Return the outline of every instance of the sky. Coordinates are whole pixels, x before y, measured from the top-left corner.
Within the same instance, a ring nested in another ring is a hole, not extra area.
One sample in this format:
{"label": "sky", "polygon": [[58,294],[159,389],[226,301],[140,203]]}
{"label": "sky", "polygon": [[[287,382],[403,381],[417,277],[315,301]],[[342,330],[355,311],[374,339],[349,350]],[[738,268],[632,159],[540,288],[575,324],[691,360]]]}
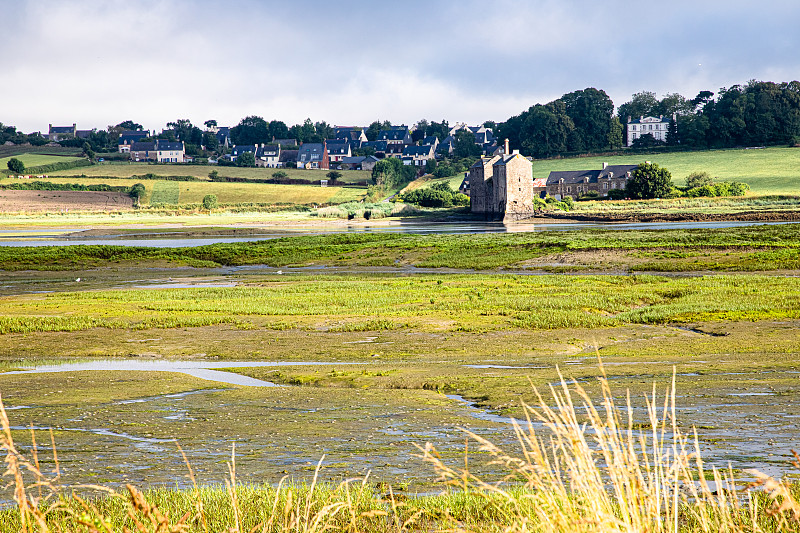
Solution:
{"label": "sky", "polygon": [[150,129],[163,129],[167,122],[185,118],[198,125],[211,118],[231,127],[250,114],[294,124],[308,118],[336,125],[366,125],[377,119],[412,125],[421,119],[477,124],[487,120],[502,121],[538,103],[546,103],[566,93],[589,87],[605,90],[617,106],[644,89],[662,95],[677,92],[691,99],[701,90],[715,91],[753,79],[779,82],[800,79],[800,3],[796,0],[705,0],[654,2],[643,0],[337,0],[229,0],[0,0],[0,19],[5,34],[0,49],[0,122],[28,132],[77,123],[79,129],[103,128],[130,119]]}

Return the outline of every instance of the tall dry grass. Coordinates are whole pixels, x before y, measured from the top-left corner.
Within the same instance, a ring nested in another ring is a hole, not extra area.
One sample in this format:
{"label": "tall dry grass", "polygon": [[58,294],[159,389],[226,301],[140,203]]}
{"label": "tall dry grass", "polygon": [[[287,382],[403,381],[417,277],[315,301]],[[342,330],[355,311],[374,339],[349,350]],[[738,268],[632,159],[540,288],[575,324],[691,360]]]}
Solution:
{"label": "tall dry grass", "polygon": [[[337,487],[318,485],[319,464],[310,486],[298,487],[282,480],[278,487],[258,492],[237,484],[234,449],[224,489],[215,491],[196,485],[191,465],[186,465],[194,487],[187,491],[142,491],[128,484],[124,493],[97,485],[61,486],[56,448],[51,435],[54,471],[45,473],[40,467],[34,433],[31,453],[27,457],[15,444],[5,410],[0,401],[0,445],[5,452],[5,475],[17,506],[13,513],[0,514],[0,530],[26,533],[79,531],[102,532],[174,533],[192,531],[311,533],[334,531],[499,531],[511,533],[542,532],[761,532],[800,531],[800,503],[792,485],[754,471],[751,484],[738,488],[733,471],[707,467],[700,456],[697,433],[684,433],[677,424],[674,377],[662,398],[655,388],[646,399],[646,418],[637,422],[629,393],[621,405],[614,397],[601,365],[599,401],[584,386],[561,377],[560,386],[551,388],[549,401],[539,393],[536,406],[525,406],[528,423],[514,426],[521,453],[510,454],[482,436],[467,432],[479,450],[504,477],[491,483],[470,473],[466,451],[463,468],[446,463],[431,444],[421,447],[420,457],[434,468],[447,489],[438,496],[419,497],[400,503],[390,489],[383,496],[368,481],[346,481]],[[77,495],[91,489],[103,497],[91,499]]]}
{"label": "tall dry grass", "polygon": [[[560,375],[560,388],[551,387],[552,403],[537,392],[537,406],[525,406],[527,425],[513,425],[522,453],[511,455],[481,436],[468,432],[481,451],[490,455],[492,463],[509,472],[502,483],[490,483],[472,475],[466,465],[462,470],[445,464],[430,444],[421,449],[421,457],[434,468],[443,483],[487,497],[488,501],[503,502],[499,509],[503,531],[653,532],[703,531],[707,532],[800,531],[800,504],[788,484],[754,471],[755,481],[746,488],[764,487],[765,493],[739,492],[732,470],[723,471],[703,464],[696,432],[687,435],[678,427],[675,399],[675,376],[661,401],[654,384],[652,395],[646,398],[647,421],[636,423],[629,393],[622,408],[616,401],[603,371],[599,381],[602,400],[593,401],[588,391],[577,382],[569,383]],[[523,490],[510,490],[521,485]]]}

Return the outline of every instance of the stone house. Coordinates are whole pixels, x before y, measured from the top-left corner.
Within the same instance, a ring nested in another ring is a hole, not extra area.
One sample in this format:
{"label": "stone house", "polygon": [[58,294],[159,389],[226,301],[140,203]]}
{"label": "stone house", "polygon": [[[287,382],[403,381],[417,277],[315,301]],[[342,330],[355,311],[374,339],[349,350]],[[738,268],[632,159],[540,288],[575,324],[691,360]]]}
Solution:
{"label": "stone house", "polygon": [[500,219],[504,221],[511,221],[529,217],[534,214],[533,201],[533,165],[531,160],[521,155],[518,150],[509,153],[507,139],[504,154],[479,159],[470,169],[468,179],[472,212],[483,215],[488,219]]}
{"label": "stone house", "polygon": [[75,123],[71,126],[54,126],[51,124],[49,124],[49,129],[47,137],[49,141],[56,142],[62,140],[71,139],[77,137],[77,128]]}
{"label": "stone house", "polygon": [[599,170],[555,171],[551,172],[546,181],[544,188],[540,186],[536,187],[536,192],[540,197],[551,196],[557,200],[561,200],[568,196],[576,199],[589,192],[595,192],[601,197],[608,196],[609,191],[615,189],[625,189],[629,177],[638,165],[609,165],[603,162],[603,168]]}

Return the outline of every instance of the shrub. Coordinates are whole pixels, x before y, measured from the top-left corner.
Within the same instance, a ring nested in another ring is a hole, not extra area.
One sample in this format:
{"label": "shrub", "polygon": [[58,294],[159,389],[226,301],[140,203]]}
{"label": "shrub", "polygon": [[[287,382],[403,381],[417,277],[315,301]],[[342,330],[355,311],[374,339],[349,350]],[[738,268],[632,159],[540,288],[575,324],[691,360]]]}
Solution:
{"label": "shrub", "polygon": [[209,211],[218,207],[218,201],[217,196],[213,194],[210,194],[203,197],[202,203],[204,209],[209,210]]}
{"label": "shrub", "polygon": [[596,191],[589,191],[589,192],[582,194],[578,199],[579,201],[596,200],[600,198],[600,194]]}
{"label": "shrub", "polygon": [[612,200],[621,200],[626,198],[627,196],[626,191],[622,189],[612,189],[608,191],[608,198]]}
{"label": "shrub", "polygon": [[129,195],[134,199],[135,199],[137,204],[146,191],[145,186],[141,183],[137,183],[130,187]]}
{"label": "shrub", "polygon": [[273,173],[272,176],[275,179],[284,179],[288,177],[288,174],[285,172],[280,170]]}
{"label": "shrub", "polygon": [[712,179],[710,175],[706,172],[694,172],[689,175],[685,178],[686,184],[686,188],[691,189],[703,186],[712,184]]}
{"label": "shrub", "polygon": [[7,165],[8,169],[12,172],[16,174],[20,174],[24,171],[25,167],[24,163],[20,160],[12,157],[8,160]]}

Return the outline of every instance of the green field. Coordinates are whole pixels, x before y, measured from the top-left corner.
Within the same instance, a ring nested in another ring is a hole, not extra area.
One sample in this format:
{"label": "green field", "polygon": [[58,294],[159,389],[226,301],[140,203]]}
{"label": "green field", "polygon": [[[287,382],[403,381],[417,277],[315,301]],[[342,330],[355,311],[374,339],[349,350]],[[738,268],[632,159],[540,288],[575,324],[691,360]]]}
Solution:
{"label": "green field", "polygon": [[553,171],[600,169],[604,161],[612,165],[619,164],[636,164],[646,161],[651,161],[671,171],[675,185],[683,186],[685,177],[694,172],[704,171],[721,180],[745,182],[751,186],[751,194],[760,195],[800,195],[800,148],[773,147],[764,149],[737,149],[694,152],[680,152],[661,154],[646,154],[631,156],[604,156],[543,160],[534,161],[534,178],[546,178]]}
{"label": "green field", "polygon": [[[23,162],[26,168],[64,162],[70,162],[84,159],[80,157],[61,156],[33,153],[26,153],[18,155],[0,158],[0,170],[6,170],[8,161],[11,157],[15,157]],[[73,169],[72,171],[73,175],[75,172]]]}
{"label": "green field", "polygon": [[[228,183],[222,182],[194,181],[140,180],[134,178],[74,177],[57,177],[49,176],[47,181],[55,183],[79,183],[85,185],[105,184],[130,186],[141,182],[147,189],[141,205],[161,203],[173,205],[188,204],[200,204],[207,193],[217,195],[220,205],[241,204],[296,204],[301,205],[335,203],[361,200],[366,193],[366,189],[360,188],[330,187],[321,187],[317,185],[289,185],[246,183]],[[0,178],[0,184],[14,183],[18,180],[10,178]]]}
{"label": "green field", "polygon": [[[90,167],[77,170],[67,170],[50,173],[54,176],[65,176],[84,175],[90,177],[128,178],[136,175],[140,176],[150,173],[160,176],[190,176],[207,179],[210,172],[216,170],[220,176],[256,179],[271,179],[274,173],[280,171],[285,172],[290,179],[300,179],[316,181],[326,178],[327,171],[321,170],[258,168],[249,168],[200,165],[162,165],[142,163],[115,163],[100,163]],[[343,183],[363,182],[371,180],[371,173],[366,171],[341,171],[342,176],[339,180]]]}

